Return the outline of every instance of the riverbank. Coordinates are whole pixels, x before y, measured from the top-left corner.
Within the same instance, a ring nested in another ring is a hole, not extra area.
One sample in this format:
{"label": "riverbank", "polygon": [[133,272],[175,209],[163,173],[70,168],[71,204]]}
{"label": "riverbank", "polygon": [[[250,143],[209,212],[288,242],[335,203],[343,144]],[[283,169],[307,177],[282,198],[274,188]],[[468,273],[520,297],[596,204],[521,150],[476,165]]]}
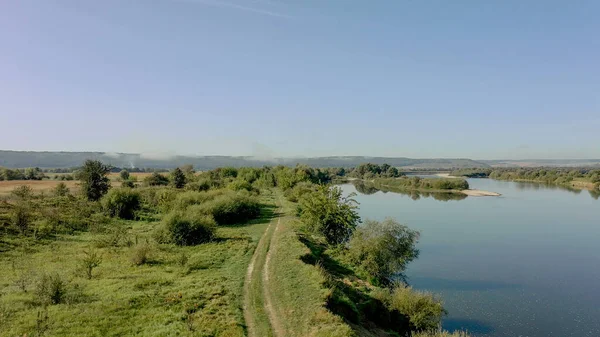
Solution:
{"label": "riverbank", "polygon": [[[388,179],[377,179],[371,180],[359,179],[355,179],[354,182],[359,181],[365,184],[370,185],[379,190],[397,191],[406,192],[440,193],[445,194],[459,194],[476,197],[493,196],[499,196],[502,194],[499,193],[488,191],[473,189],[468,188],[468,184],[465,183],[463,188],[452,188],[448,189],[425,187],[418,187],[413,185],[401,184],[395,184],[399,179],[386,178]],[[429,181],[436,181],[443,178],[434,178]],[[447,179],[451,181],[455,179]],[[425,184],[425,186],[429,186],[429,184]],[[447,177],[450,178],[457,178],[455,177]]]}
{"label": "riverbank", "polygon": [[492,196],[501,196],[501,194],[499,193],[481,190],[469,189],[468,190],[464,190],[460,191],[460,192],[469,196],[477,197]]}

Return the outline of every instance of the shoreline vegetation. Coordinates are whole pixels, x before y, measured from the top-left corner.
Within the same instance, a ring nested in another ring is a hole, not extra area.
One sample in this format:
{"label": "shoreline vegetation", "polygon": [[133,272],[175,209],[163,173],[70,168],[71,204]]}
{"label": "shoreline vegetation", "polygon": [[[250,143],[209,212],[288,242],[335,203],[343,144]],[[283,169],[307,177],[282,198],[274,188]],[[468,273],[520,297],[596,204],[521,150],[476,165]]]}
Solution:
{"label": "shoreline vegetation", "polygon": [[455,170],[449,173],[449,176],[457,177],[478,178],[488,178],[498,180],[521,182],[531,182],[562,186],[578,189],[586,189],[592,191],[600,191],[600,169],[596,168],[545,168],[505,168],[483,169],[465,169]]}
{"label": "shoreline vegetation", "polygon": [[386,179],[378,178],[370,180],[360,179],[355,179],[346,181],[353,183],[356,187],[358,182],[367,188],[370,187],[379,190],[399,193],[404,194],[411,194],[420,193],[426,196],[439,196],[441,200],[449,200],[454,199],[459,200],[465,198],[450,198],[447,194],[455,194],[475,197],[494,196],[500,196],[500,193],[480,190],[470,189],[467,181],[456,177],[423,178],[415,177],[388,178]]}
{"label": "shoreline vegetation", "polygon": [[[411,289],[403,275],[408,264],[419,256],[417,245],[419,233],[393,219],[374,221],[359,218],[356,202],[331,182],[339,177],[360,181],[367,176],[384,184],[399,185],[408,183],[424,190],[464,188],[467,181],[456,179],[446,181],[408,178],[389,165],[367,165],[354,169],[335,168],[317,169],[306,166],[286,167],[239,168],[225,167],[198,173],[189,165],[176,168],[167,173],[151,172],[136,174],[114,168],[99,161],[90,160],[69,175],[73,180],[56,180],[49,190],[34,190],[28,183],[38,180],[10,180],[16,185],[9,193],[0,197],[0,269],[8,272],[0,274],[0,335],[63,336],[132,335],[159,336],[307,336],[467,336],[462,332],[441,331],[441,320],[446,314],[442,300],[434,294]],[[38,170],[33,169],[31,177],[37,178]]]}

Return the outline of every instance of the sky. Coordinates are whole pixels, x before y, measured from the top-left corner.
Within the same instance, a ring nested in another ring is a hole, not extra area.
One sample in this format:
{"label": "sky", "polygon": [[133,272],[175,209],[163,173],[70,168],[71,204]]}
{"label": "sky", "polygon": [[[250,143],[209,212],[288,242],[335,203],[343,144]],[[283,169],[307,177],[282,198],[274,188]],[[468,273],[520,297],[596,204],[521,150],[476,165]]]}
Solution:
{"label": "sky", "polygon": [[600,1],[506,0],[417,1],[289,0],[24,0],[0,2],[0,150],[135,152],[195,155],[246,155],[299,157],[345,155],[392,156],[427,158],[517,159],[540,158],[588,159],[600,157]]}

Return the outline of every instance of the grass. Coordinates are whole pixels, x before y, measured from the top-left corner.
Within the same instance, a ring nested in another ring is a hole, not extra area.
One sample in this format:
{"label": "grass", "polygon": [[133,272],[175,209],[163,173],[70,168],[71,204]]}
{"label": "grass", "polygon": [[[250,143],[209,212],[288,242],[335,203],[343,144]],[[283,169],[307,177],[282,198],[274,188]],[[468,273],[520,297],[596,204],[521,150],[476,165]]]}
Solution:
{"label": "grass", "polygon": [[[245,296],[244,301],[246,322],[248,329],[248,336],[273,336],[270,320],[267,312],[265,308],[265,299],[264,294],[265,286],[262,272],[265,266],[266,258],[270,245],[271,239],[276,225],[272,223],[278,221],[274,218],[267,228],[264,234],[258,243],[252,260],[251,265],[247,271],[246,283],[244,284]],[[274,212],[271,216],[275,216]]]}
{"label": "grass", "polygon": [[324,286],[326,279],[317,266],[304,263],[302,257],[310,253],[309,249],[298,240],[297,231],[300,224],[294,216],[294,205],[280,197],[282,204],[282,217],[278,228],[274,233],[270,266],[269,271],[269,290],[272,296],[273,306],[285,332],[284,336],[351,336],[355,334],[349,325],[340,317],[330,312],[325,306],[331,291]]}
{"label": "grass", "polygon": [[9,181],[0,181],[0,196],[4,195],[8,195],[15,188],[24,185],[30,186],[36,194],[41,192],[48,193],[52,189],[56,187],[61,182],[65,183],[68,188],[73,192],[78,190],[78,181],[69,181],[47,180],[13,180]]}
{"label": "grass", "polygon": [[[41,192],[48,193],[60,183],[63,182],[70,189],[72,193],[79,191],[78,183],[80,182],[76,180],[66,180],[62,181],[53,179],[56,176],[65,175],[68,173],[47,173],[46,175],[51,178],[51,179],[37,180],[20,180],[0,181],[0,196],[7,195],[16,187],[24,185],[30,186],[36,194]],[[119,180],[119,173],[111,172],[108,176],[113,187],[117,187],[121,184]],[[140,184],[144,178],[152,174],[153,173],[141,172],[137,172],[135,173],[130,173],[130,177],[136,177]]]}
{"label": "grass", "polygon": [[[126,227],[128,239],[119,246],[98,248],[99,234],[85,233],[57,237],[53,240],[39,241],[16,237],[1,237],[0,276],[0,336],[34,336],[42,332],[50,336],[214,336],[245,336],[246,330],[242,309],[243,301],[243,287],[246,270],[258,241],[268,225],[270,213],[246,225],[219,227],[217,231],[218,240],[193,247],[155,244],[151,238],[157,222],[132,221],[119,221],[117,225]],[[44,274],[57,271],[67,283],[66,302],[45,307],[37,304],[34,292],[35,284]],[[93,277],[89,280],[82,264],[85,254],[91,248],[101,257],[101,263],[93,270]],[[135,265],[132,259],[144,244],[150,246],[143,264]],[[263,202],[272,203],[272,199],[265,197]]]}

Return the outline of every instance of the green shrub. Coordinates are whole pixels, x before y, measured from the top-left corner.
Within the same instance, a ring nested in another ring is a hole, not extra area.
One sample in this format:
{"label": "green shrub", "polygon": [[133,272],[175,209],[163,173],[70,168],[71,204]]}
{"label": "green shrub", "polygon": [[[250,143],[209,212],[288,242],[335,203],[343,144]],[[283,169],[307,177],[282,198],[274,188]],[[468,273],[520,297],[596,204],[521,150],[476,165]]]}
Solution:
{"label": "green shrub", "polygon": [[151,249],[150,245],[146,244],[142,244],[133,248],[133,251],[131,257],[131,261],[134,265],[139,266],[148,263],[150,259],[150,255]]}
{"label": "green shrub", "polygon": [[126,170],[124,169],[120,171],[119,175],[121,180],[124,181],[128,181],[130,177],[130,173]]}
{"label": "green shrub", "polygon": [[141,198],[139,193],[133,190],[126,188],[122,188],[120,189],[111,189],[106,196],[103,197],[102,202],[103,208],[108,212],[110,216],[115,217],[115,216],[124,219],[134,219],[136,211],[140,209],[140,202]]}
{"label": "green shrub", "polygon": [[15,187],[11,192],[12,195],[20,199],[28,199],[32,197],[33,195],[33,190],[30,186],[26,185],[20,185],[22,186]]}
{"label": "green shrub", "polygon": [[154,210],[168,211],[172,206],[172,204],[178,194],[178,191],[171,188],[144,187],[142,188],[136,189],[140,194],[144,207],[149,209]]}
{"label": "green shrub", "polygon": [[201,204],[214,199],[218,196],[228,192],[223,190],[210,190],[212,191],[203,192],[187,191],[176,195],[172,204],[172,208],[182,210],[186,209],[188,206]]}
{"label": "green shrub", "polygon": [[174,243],[178,245],[194,245],[207,242],[213,239],[216,229],[216,224],[214,219],[209,215],[193,210],[191,206],[187,211],[175,210],[166,215],[163,221],[163,227],[156,232],[155,237],[156,241],[160,243]]}
{"label": "green shrub", "polygon": [[383,302],[392,311],[397,311],[404,315],[408,316],[412,331],[432,331],[440,328],[442,318],[447,313],[443,306],[441,301],[432,294],[427,292],[417,291],[408,286],[398,285],[391,289],[379,289],[371,293],[373,297]]}
{"label": "green shrub", "polygon": [[169,179],[165,176],[155,172],[150,176],[144,178],[144,184],[147,186],[165,186],[169,184]]}
{"label": "green shrub", "polygon": [[135,183],[131,180],[123,180],[121,184],[121,187],[126,188],[135,188]]}
{"label": "green shrub", "polygon": [[361,270],[367,274],[375,284],[382,285],[387,285],[391,283],[395,277],[404,271],[408,263],[418,257],[419,252],[415,247],[419,236],[419,232],[412,230],[392,219],[388,218],[381,222],[367,220],[364,225],[357,228],[352,237],[349,243],[349,254],[353,263]]}
{"label": "green shrub", "polygon": [[52,274],[44,274],[37,283],[35,291],[35,295],[40,303],[45,305],[48,304],[58,304],[62,303],[65,298],[67,290],[67,283],[59,274],[56,273]]}
{"label": "green shrub", "polygon": [[185,187],[186,190],[193,191],[197,191],[199,192],[204,191],[208,191],[211,187],[211,185],[209,181],[205,179],[204,179],[197,181],[188,183]]}
{"label": "green shrub", "polygon": [[241,179],[236,179],[227,185],[228,188],[235,191],[239,191],[244,190],[249,191],[253,191],[253,187],[251,183],[245,180]]}
{"label": "green shrub", "polygon": [[84,251],[84,256],[81,261],[81,265],[88,279],[92,279],[93,275],[93,269],[99,266],[102,261],[101,257],[100,256],[97,252],[93,251]]}
{"label": "green shrub", "polygon": [[9,216],[11,224],[22,234],[26,234],[28,231],[33,219],[33,214],[31,208],[27,203],[23,202],[18,202],[11,210]]}
{"label": "green shrub", "polygon": [[70,191],[66,184],[62,182],[60,182],[53,190],[52,192],[54,196],[61,197],[62,197],[66,196],[70,194]]}
{"label": "green shrub", "polygon": [[259,216],[260,214],[260,204],[256,198],[243,193],[230,193],[218,196],[212,200],[210,200],[193,207],[195,212],[212,216],[217,223],[221,225],[233,224],[246,222]]}
{"label": "green shrub", "polygon": [[297,184],[291,189],[289,189],[284,192],[284,196],[291,202],[298,202],[303,195],[313,192],[317,190],[317,185],[310,182],[301,182]]}

